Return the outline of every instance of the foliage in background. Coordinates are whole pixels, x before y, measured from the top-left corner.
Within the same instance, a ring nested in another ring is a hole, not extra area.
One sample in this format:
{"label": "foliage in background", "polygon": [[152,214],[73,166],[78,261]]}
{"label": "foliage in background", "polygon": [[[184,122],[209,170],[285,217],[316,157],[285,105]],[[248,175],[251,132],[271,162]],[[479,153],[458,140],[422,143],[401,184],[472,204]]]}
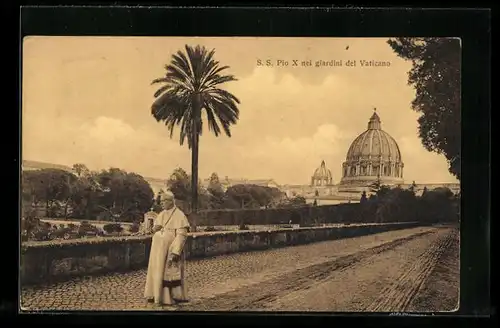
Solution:
{"label": "foliage in background", "polygon": [[45,169],[22,172],[22,190],[23,212],[24,217],[38,216],[33,209],[42,206],[47,210],[44,216],[55,218],[71,218],[91,220],[100,219],[125,222],[142,221],[143,215],[152,207],[154,194],[149,184],[142,176],[115,168],[98,172],[89,171],[83,164],[74,164],[74,173],[56,169]]}
{"label": "foliage in background", "polygon": [[[206,189],[199,182],[198,187],[198,209],[203,210],[232,209],[262,208],[275,207],[279,200],[283,198],[284,194],[277,188],[247,184],[239,184],[231,186],[225,190],[221,184],[216,173],[212,173],[208,186]],[[184,204],[187,212],[191,206],[192,199],[191,186],[191,178],[181,167],[174,170],[167,182],[167,187],[175,196],[178,201]]]}
{"label": "foliage in background", "polygon": [[413,181],[412,185],[409,189],[381,187],[378,192],[367,200],[366,193],[363,194],[360,203],[361,207],[360,216],[362,217],[361,221],[365,221],[371,217],[374,218],[370,222],[392,222],[415,221],[424,223],[453,222],[458,220],[460,202],[459,195],[454,195],[450,189],[445,187],[436,188],[430,191],[425,188],[421,196],[416,196],[416,185]]}
{"label": "foliage in background", "polygon": [[459,181],[461,177],[461,41],[457,38],[439,38],[435,37],[415,38],[398,37],[391,39],[387,42],[399,57],[412,62],[413,67],[409,73],[408,84],[415,87],[416,95],[412,103],[412,109],[422,115],[418,118],[419,127],[419,135],[423,145],[427,150],[445,155],[449,165],[449,170]]}

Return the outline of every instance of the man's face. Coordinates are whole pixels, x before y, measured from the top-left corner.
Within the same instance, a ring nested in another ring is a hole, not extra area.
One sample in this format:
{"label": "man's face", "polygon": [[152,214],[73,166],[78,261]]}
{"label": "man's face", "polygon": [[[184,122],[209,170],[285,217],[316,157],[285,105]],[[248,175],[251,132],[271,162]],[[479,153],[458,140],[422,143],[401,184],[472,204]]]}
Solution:
{"label": "man's face", "polygon": [[173,198],[164,198],[161,202],[163,209],[167,210],[173,207],[174,203]]}

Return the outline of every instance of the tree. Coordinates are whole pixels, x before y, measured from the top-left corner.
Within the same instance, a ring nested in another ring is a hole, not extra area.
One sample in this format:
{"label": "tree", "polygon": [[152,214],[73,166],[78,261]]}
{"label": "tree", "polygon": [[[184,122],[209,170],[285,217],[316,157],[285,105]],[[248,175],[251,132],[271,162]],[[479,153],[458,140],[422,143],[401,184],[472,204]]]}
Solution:
{"label": "tree", "polygon": [[[192,180],[190,176],[181,168],[176,168],[169,178],[167,182],[167,188],[174,194],[176,199],[180,207],[185,211],[189,210],[187,206],[194,208],[193,203],[192,192]],[[202,188],[200,180],[198,181],[197,188],[197,196],[197,200],[198,204],[197,204],[196,208],[208,208],[209,198],[207,191]]]}
{"label": "tree", "polygon": [[[226,190],[224,205],[230,208],[252,208],[271,207],[282,203],[286,196],[287,195],[277,188],[250,184],[238,184],[230,187]],[[288,200],[285,205],[290,203]]]}
{"label": "tree", "polygon": [[98,203],[99,208],[108,214],[113,220],[136,221],[140,219],[143,213],[147,212],[153,204],[154,193],[149,184],[143,177],[135,173],[129,173],[123,170],[116,168],[110,168],[99,173],[97,179],[101,185],[108,188],[108,192],[102,193]]}
{"label": "tree", "polygon": [[249,192],[251,196],[251,197],[254,201],[255,206],[262,207],[268,207],[275,198],[278,198],[273,194],[273,190],[269,187],[250,184],[245,186],[247,186],[248,193]]}
{"label": "tree", "polygon": [[90,171],[85,164],[77,163],[72,166],[73,171],[75,172],[78,177],[84,176],[89,174],[90,172]]}
{"label": "tree", "polygon": [[416,199],[415,195],[412,191],[403,189],[398,187],[391,189],[386,187],[382,187],[377,195],[377,206],[376,213],[377,221],[382,222],[412,221],[415,214]]}
{"label": "tree", "polygon": [[258,206],[258,202],[254,198],[252,194],[250,185],[241,184],[237,184],[229,187],[226,191],[226,198],[230,199],[239,204],[239,208],[250,208]]}
{"label": "tree", "polygon": [[190,186],[190,180],[189,176],[184,169],[180,168],[176,168],[173,172],[167,181],[167,186],[168,190],[174,194],[176,199],[184,201],[189,200],[190,196],[189,194]]}
{"label": "tree", "polygon": [[433,222],[443,222],[455,220],[457,217],[457,213],[458,209],[455,202],[455,196],[450,189],[444,187],[440,187],[427,192],[420,197],[421,211],[422,220]]}
{"label": "tree", "polygon": [[220,124],[225,134],[231,137],[230,126],[237,123],[239,116],[239,110],[237,106],[240,102],[234,95],[218,87],[222,84],[237,79],[232,75],[220,75],[228,66],[219,67],[219,62],[214,60],[215,50],[207,51],[205,47],[198,46],[194,47],[185,45],[186,55],[181,50],[172,55],[171,63],[165,66],[166,73],[164,77],[153,80],[152,84],[160,83],[164,84],[154,94],[155,100],[152,106],[152,115],[158,122],[163,121],[170,131],[170,137],[172,137],[175,125],[180,125],[180,145],[184,145],[184,140],[187,139],[189,148],[192,152],[191,185],[192,200],[191,204],[193,213],[197,211],[198,203],[198,159],[199,137],[202,133],[202,109],[206,112],[209,129],[218,137],[221,132]]}
{"label": "tree", "polygon": [[71,200],[72,211],[71,216],[78,218],[92,219],[100,213],[100,210],[98,206],[98,199],[104,190],[98,180],[99,173],[87,169],[75,170],[76,163],[73,167],[78,176],[77,182],[73,185],[70,202]]}
{"label": "tree", "polygon": [[425,148],[430,151],[442,154],[446,157],[449,165],[449,171],[460,180],[461,174],[461,125],[460,121],[461,115],[461,44],[459,39],[453,38],[407,38],[402,37],[390,39],[388,43],[398,56],[412,62],[413,66],[409,73],[408,83],[416,88],[416,96],[412,103],[412,109],[422,114],[418,120],[419,126],[419,136]]}
{"label": "tree", "polygon": [[213,208],[218,208],[223,204],[224,200],[224,190],[220,182],[218,175],[214,172],[211,176],[210,179],[209,184],[207,189],[209,193],[210,203],[210,207]]}
{"label": "tree", "polygon": [[[56,169],[42,169],[40,170],[23,172],[22,198],[26,202],[36,205],[43,202],[47,211],[47,215],[52,216],[54,207],[60,207],[61,203],[68,204],[72,193],[72,188],[78,178],[71,173],[64,170]],[[67,211],[67,206],[64,207]]]}
{"label": "tree", "polygon": [[211,192],[219,193],[223,193],[224,191],[221,183],[220,182],[218,175],[214,171],[210,177],[209,181],[208,190]]}
{"label": "tree", "polygon": [[[304,206],[308,203],[306,203],[306,199],[302,196],[297,196],[291,199],[290,200],[290,205],[293,206]],[[315,207],[317,205],[317,201],[316,203]],[[316,202],[316,199],[315,200]]]}

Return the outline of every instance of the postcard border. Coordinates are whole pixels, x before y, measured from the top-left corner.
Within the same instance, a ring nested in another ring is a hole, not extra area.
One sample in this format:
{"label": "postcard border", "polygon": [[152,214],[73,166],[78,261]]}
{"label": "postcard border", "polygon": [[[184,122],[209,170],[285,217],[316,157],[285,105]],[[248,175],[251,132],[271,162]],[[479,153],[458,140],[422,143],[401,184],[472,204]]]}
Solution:
{"label": "postcard border", "polygon": [[[475,316],[488,315],[490,308],[490,247],[489,243],[490,225],[490,97],[490,70],[491,14],[489,10],[393,9],[358,9],[216,8],[86,7],[23,7],[20,12],[20,29],[19,50],[22,43],[22,38],[27,35],[71,35],[190,36],[264,36],[369,37],[424,36],[460,37],[463,45],[462,102],[463,177],[461,183],[463,200],[462,205],[461,236],[461,274],[460,311],[441,316],[471,315]],[[20,145],[14,150],[15,168],[20,173]],[[380,317],[380,314],[360,313],[356,317]],[[20,71],[16,71],[17,81],[21,82]],[[345,316],[345,313],[335,313],[335,316]],[[18,136],[21,129],[19,124]]]}

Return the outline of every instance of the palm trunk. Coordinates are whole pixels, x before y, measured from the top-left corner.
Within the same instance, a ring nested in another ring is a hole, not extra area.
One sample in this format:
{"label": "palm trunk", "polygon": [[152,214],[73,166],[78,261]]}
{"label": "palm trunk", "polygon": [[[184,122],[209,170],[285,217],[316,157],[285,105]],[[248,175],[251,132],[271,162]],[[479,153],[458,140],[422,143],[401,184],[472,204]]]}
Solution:
{"label": "palm trunk", "polygon": [[192,132],[192,158],[191,179],[192,177],[191,186],[192,190],[191,191],[192,195],[191,200],[191,213],[197,213],[198,207],[198,157],[199,143],[198,122],[199,116],[201,111],[199,107],[199,99],[196,99],[196,105],[194,109]]}
{"label": "palm trunk", "polygon": [[199,137],[196,135],[194,138],[193,146],[192,151],[192,183],[191,181],[192,189],[192,200],[191,209],[193,213],[196,213],[198,209],[198,142]]}

